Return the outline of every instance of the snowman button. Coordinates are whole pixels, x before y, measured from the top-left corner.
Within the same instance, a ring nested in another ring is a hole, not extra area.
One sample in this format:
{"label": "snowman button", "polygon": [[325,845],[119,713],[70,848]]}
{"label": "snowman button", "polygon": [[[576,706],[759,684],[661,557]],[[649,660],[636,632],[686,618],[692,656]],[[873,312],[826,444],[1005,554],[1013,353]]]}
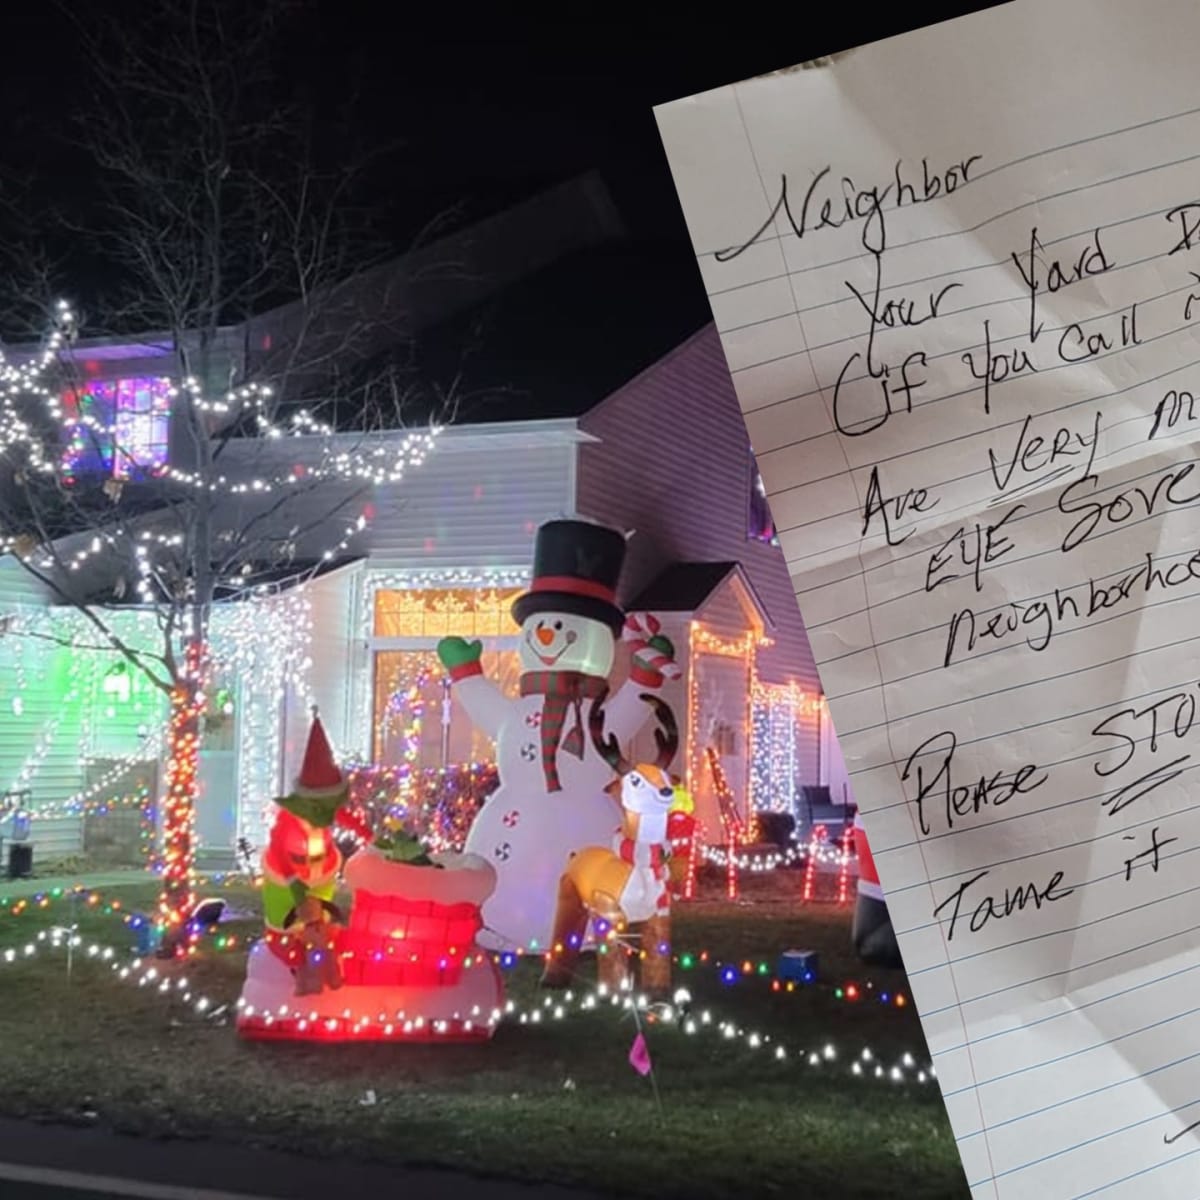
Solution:
{"label": "snowman button", "polygon": [[538,752],[536,745],[528,743],[523,746],[520,752],[523,760],[531,762],[536,759]]}
{"label": "snowman button", "polygon": [[525,724],[532,729],[536,729],[540,727],[542,719],[542,713],[539,711],[533,711],[525,715]]}

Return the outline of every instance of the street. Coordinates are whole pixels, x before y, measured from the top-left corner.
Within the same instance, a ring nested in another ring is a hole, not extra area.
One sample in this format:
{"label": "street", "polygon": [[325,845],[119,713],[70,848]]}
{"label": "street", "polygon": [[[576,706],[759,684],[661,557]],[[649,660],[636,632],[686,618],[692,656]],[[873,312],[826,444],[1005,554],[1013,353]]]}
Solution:
{"label": "street", "polygon": [[480,1178],[448,1171],[293,1156],[273,1151],[195,1141],[140,1140],[98,1129],[80,1129],[0,1119],[0,1199],[5,1200],[327,1200],[332,1195],[390,1196],[402,1191],[425,1200],[449,1200],[469,1196],[483,1200],[601,1200],[595,1196],[547,1184],[527,1184]]}

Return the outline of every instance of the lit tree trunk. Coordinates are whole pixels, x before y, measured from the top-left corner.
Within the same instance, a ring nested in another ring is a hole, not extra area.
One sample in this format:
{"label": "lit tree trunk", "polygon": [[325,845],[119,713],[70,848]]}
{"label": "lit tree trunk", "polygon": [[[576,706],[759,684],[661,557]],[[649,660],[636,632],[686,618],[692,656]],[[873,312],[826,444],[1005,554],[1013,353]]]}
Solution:
{"label": "lit tree trunk", "polygon": [[186,646],[183,665],[170,696],[165,799],[163,809],[163,869],[159,908],[163,955],[171,957],[186,953],[191,940],[187,924],[195,908],[195,810],[198,791],[199,750],[205,699],[204,680],[207,655],[204,641],[192,640]]}
{"label": "lit tree trunk", "polygon": [[[206,701],[205,693],[210,662],[208,636],[214,589],[211,498],[207,497],[193,507],[187,536],[190,553],[190,595],[183,613],[183,667],[176,674],[171,694],[168,732],[166,796],[163,811],[163,871],[159,906],[163,957],[187,954],[198,934],[187,927],[195,908],[196,808],[200,790],[199,759]],[[203,478],[210,479],[213,473],[212,446],[204,417],[187,397],[179,412],[192,443],[195,467]],[[186,357],[181,356],[182,373],[189,374]],[[200,360],[208,365],[203,343]]]}

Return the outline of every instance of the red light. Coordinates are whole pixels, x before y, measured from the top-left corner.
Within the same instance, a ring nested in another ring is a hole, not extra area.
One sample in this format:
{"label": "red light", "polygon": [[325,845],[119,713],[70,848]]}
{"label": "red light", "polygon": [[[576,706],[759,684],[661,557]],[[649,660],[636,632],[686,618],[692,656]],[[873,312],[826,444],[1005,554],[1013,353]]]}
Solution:
{"label": "red light", "polygon": [[170,713],[168,737],[167,786],[164,804],[164,853],[161,891],[158,905],[159,921],[163,928],[165,944],[181,954],[190,953],[195,948],[178,941],[195,906],[194,881],[194,800],[196,795],[199,759],[199,729],[202,707],[197,699],[203,692],[204,647],[195,641],[188,645],[181,677],[170,695]]}

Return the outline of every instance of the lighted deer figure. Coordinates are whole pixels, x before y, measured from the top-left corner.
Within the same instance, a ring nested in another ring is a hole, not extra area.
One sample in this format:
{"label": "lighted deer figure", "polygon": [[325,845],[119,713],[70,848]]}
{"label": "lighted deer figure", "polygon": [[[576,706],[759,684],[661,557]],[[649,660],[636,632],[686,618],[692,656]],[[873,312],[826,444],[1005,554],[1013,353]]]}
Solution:
{"label": "lighted deer figure", "polygon": [[[668,818],[676,793],[666,769],[679,749],[679,732],[671,707],[656,697],[645,693],[640,697],[654,709],[661,728],[654,733],[658,751],[656,762],[632,764],[623,757],[615,737],[604,737],[603,698],[594,700],[589,717],[589,733],[598,752],[618,773],[610,789],[619,796],[623,812],[622,826],[611,848],[588,846],[572,856],[560,881],[552,947],[542,979],[543,987],[563,987],[570,983],[589,921],[594,918],[620,932],[633,925],[641,925],[642,986],[652,994],[666,993],[670,986],[670,891],[667,863],[669,853]],[[624,953],[612,943],[599,959],[601,981],[615,986],[625,979]]]}

